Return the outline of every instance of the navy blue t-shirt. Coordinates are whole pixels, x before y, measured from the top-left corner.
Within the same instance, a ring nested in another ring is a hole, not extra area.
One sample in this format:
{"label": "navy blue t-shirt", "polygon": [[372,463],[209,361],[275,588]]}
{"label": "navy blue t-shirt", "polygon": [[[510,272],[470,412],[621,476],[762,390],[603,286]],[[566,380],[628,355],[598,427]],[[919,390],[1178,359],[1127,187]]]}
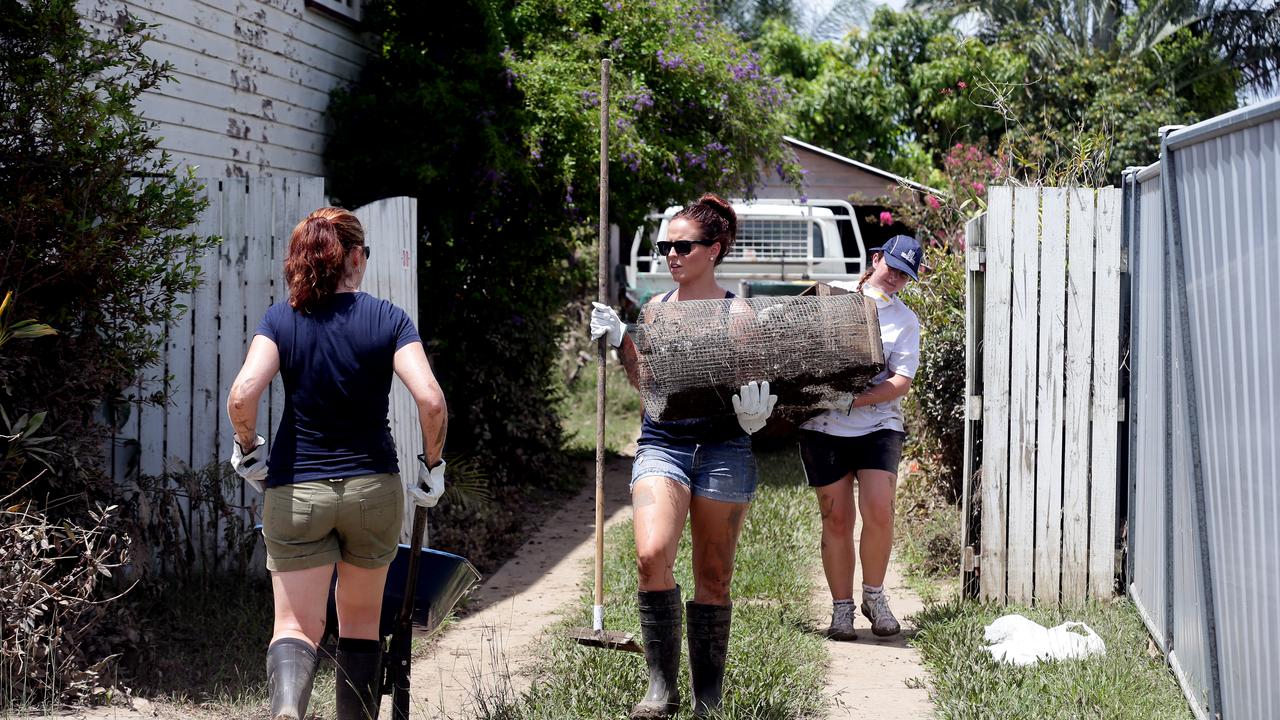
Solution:
{"label": "navy blue t-shirt", "polygon": [[268,461],[268,487],[307,481],[398,472],[398,461],[387,415],[395,351],[421,338],[408,314],[394,304],[361,292],[335,294],[311,312],[296,311],[284,301],[269,308],[255,332],[276,342],[285,392],[285,406]]}

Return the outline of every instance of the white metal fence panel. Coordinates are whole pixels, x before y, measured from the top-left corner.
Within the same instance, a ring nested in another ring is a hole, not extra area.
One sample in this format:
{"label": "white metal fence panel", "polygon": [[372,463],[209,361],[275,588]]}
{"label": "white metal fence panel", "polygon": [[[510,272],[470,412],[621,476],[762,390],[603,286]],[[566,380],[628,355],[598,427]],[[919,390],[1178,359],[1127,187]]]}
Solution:
{"label": "white metal fence panel", "polygon": [[1166,409],[1164,392],[1147,392],[1143,389],[1164,386],[1166,372],[1165,321],[1169,301],[1163,285],[1165,258],[1163,208],[1158,168],[1152,168],[1147,178],[1132,179],[1126,187],[1131,213],[1129,248],[1132,272],[1131,371],[1131,430],[1130,449],[1133,471],[1131,505],[1134,509],[1133,521],[1129,528],[1129,549],[1145,553],[1134,561],[1129,592],[1160,649],[1167,654],[1170,628],[1166,605],[1172,591],[1167,549],[1171,546],[1172,528],[1168,518],[1173,510],[1166,502],[1167,440],[1164,430]]}
{"label": "white metal fence panel", "polygon": [[[222,245],[201,259],[202,283],[190,296],[177,299],[188,310],[165,331],[164,351],[158,365],[143,372],[133,399],[165,393],[165,404],[142,404],[112,441],[113,463],[117,477],[125,480],[136,472],[149,476],[205,470],[229,459],[233,434],[225,410],[226,398],[259,321],[271,304],[288,299],[281,271],[290,235],[297,222],[325,203],[322,178],[297,177],[208,179],[204,192],[210,204],[193,231],[223,237]],[[417,322],[416,243],[416,200],[392,197],[355,211],[365,225],[372,256],[362,289],[402,306]],[[206,507],[192,511],[188,502],[181,499],[182,529],[197,561],[220,565],[225,551],[226,520]],[[395,381],[390,421],[403,468],[413,469],[422,444],[415,409],[402,384]],[[284,407],[284,392],[278,376],[259,406],[259,429],[270,444]],[[236,482],[227,487],[226,503],[243,509],[244,521],[251,523],[260,516],[261,498],[249,486]]]}
{"label": "white metal fence panel", "polygon": [[[1280,360],[1280,285],[1274,278],[1280,248],[1280,100],[1273,100],[1167,134],[1161,146],[1161,182],[1151,182],[1152,167],[1130,176],[1125,189],[1143,197],[1158,189],[1165,213],[1144,220],[1131,237],[1145,254],[1160,242],[1163,264],[1140,260],[1135,271],[1135,370],[1132,394],[1142,402],[1132,438],[1146,452],[1163,448],[1164,471],[1133,464],[1132,595],[1140,608],[1164,603],[1164,623],[1149,622],[1198,717],[1280,717],[1280,623],[1274,609],[1280,602],[1280,449]],[[1162,509],[1168,526],[1162,536],[1149,532]],[[1152,507],[1143,501],[1160,487],[1167,505]],[[1163,418],[1145,415],[1150,405],[1165,409]],[[1145,370],[1159,364],[1168,369],[1161,375]],[[1160,307],[1162,317],[1152,321],[1150,307]],[[1153,578],[1163,575],[1163,598]]]}
{"label": "white metal fence panel", "polygon": [[1193,396],[1188,398],[1193,477],[1202,482],[1212,596],[1221,684],[1222,713],[1235,717],[1280,717],[1280,623],[1274,610],[1280,602],[1280,491],[1277,485],[1280,389],[1280,364],[1276,357],[1280,334],[1280,285],[1273,276],[1280,261],[1280,138],[1280,100],[1257,112],[1227,116],[1216,130],[1209,124],[1170,134],[1165,142],[1177,193],[1175,250],[1181,253],[1184,303],[1181,307]]}
{"label": "white metal fence panel", "polygon": [[1120,193],[1117,189],[991,188],[985,222],[968,226],[967,243],[978,243],[986,265],[981,284],[970,282],[971,304],[982,307],[982,338],[969,337],[968,358],[982,357],[980,382],[973,382],[982,401],[967,403],[966,423],[981,417],[981,453],[976,452],[976,428],[969,424],[968,464],[981,467],[979,587],[983,599],[1047,605],[1076,605],[1088,598],[1109,598],[1114,587],[1116,495],[1118,478],[1121,231]]}

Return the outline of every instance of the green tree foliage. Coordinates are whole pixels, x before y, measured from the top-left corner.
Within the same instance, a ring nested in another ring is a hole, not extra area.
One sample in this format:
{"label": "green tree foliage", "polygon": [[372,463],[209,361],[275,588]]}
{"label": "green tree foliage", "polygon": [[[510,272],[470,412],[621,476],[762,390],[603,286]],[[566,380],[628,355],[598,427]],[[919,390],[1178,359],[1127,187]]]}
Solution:
{"label": "green tree foliage", "polygon": [[479,0],[440,5],[393,0],[366,5],[365,23],[382,41],[353,88],[333,94],[330,110],[335,132],[325,154],[332,195],[352,207],[387,196],[416,196],[421,237],[419,277],[420,328],[449,401],[451,416],[449,444],[450,454],[474,453],[498,483],[516,481],[554,482],[561,469],[553,452],[560,441],[549,376],[561,328],[556,316],[572,278],[566,190],[550,168],[530,161],[523,134],[530,120],[503,58],[507,32],[497,4]]}
{"label": "green tree foliage", "polygon": [[786,93],[780,82],[762,71],[758,56],[694,2],[679,0],[645,3],[616,0],[527,0],[517,5],[513,20],[523,42],[505,54],[530,120],[524,136],[532,161],[553,169],[577,210],[579,198],[589,217],[598,191],[599,69],[601,56],[612,58],[611,146],[617,160],[611,164],[611,211],[626,226],[634,226],[654,207],[686,201],[692,194],[706,189],[726,195],[751,191],[763,166],[794,182],[799,176],[784,142]]}
{"label": "green tree foliage", "polygon": [[[51,0],[36,3],[0,0],[0,288],[13,292],[11,312],[18,318],[34,318],[55,328],[58,334],[35,341],[6,343],[0,367],[0,404],[11,418],[46,411],[43,432],[57,438],[45,456],[55,473],[33,462],[23,472],[0,472],[0,496],[35,478],[24,492],[39,499],[83,493],[101,455],[102,427],[94,422],[95,410],[135,380],[139,369],[155,361],[161,339],[154,329],[182,312],[174,304],[175,296],[192,288],[197,280],[196,258],[212,242],[186,232],[202,208],[194,179],[176,176],[146,121],[134,110],[140,95],[165,80],[168,68],[142,54],[143,26],[126,20],[106,38],[97,39],[81,26],[74,0]],[[72,503],[59,512],[74,512]]]}
{"label": "green tree foliage", "polygon": [[1069,70],[1083,58],[1101,56],[1116,62],[1122,58],[1137,59],[1152,53],[1160,53],[1166,40],[1183,31],[1206,40],[1214,62],[1197,66],[1196,71],[1187,66],[1165,78],[1179,88],[1226,70],[1237,71],[1245,86],[1266,90],[1275,87],[1280,63],[1280,7],[1272,0],[1038,0],[913,0],[910,5],[952,17],[965,14],[980,21],[980,35],[989,40],[1020,42],[1040,70]]}
{"label": "green tree foliage", "polygon": [[1027,65],[1024,56],[1007,47],[987,45],[959,34],[942,18],[878,9],[866,33],[855,32],[839,42],[819,42],[803,36],[779,23],[772,23],[756,42],[769,71],[783,76],[793,94],[791,132],[805,140],[906,176],[927,179],[931,168],[940,164],[947,148],[956,142],[998,142],[1005,130],[1006,118],[993,104],[988,87],[1004,87],[1023,81]]}
{"label": "green tree foliage", "polygon": [[579,252],[594,239],[598,180],[599,61],[614,58],[611,199],[614,218],[628,225],[650,209],[709,190],[734,195],[756,180],[762,159],[792,178],[795,174],[781,143],[783,88],[763,75],[750,51],[695,4],[669,0],[648,3],[535,0],[513,3],[476,0],[445,4],[386,0],[366,5],[365,23],[382,41],[353,88],[334,94],[330,110],[336,130],[326,154],[332,194],[347,206],[401,193],[420,199],[420,324],[451,406],[449,453],[472,455],[497,482],[541,487],[561,475],[560,436],[553,379],[564,304],[594,278],[594,265],[579,262]]}
{"label": "green tree foliage", "polygon": [[[968,37],[953,27],[950,15],[879,9],[865,33],[853,33],[838,43],[814,41],[775,22],[756,42],[767,70],[782,75],[793,95],[791,132],[813,143],[929,183],[944,183],[947,150],[957,143],[977,146],[1011,159],[1020,177],[1030,181],[1115,182],[1124,166],[1151,162],[1158,126],[1194,122],[1235,108],[1237,91],[1248,83],[1246,72],[1225,62],[1213,36],[1193,25],[1165,32],[1136,55],[1086,48],[1071,51],[1070,62],[1036,45],[1046,29],[1011,22],[998,32]],[[1129,42],[1143,18],[1118,18],[1120,41]],[[1036,14],[1023,3],[1009,12]]]}

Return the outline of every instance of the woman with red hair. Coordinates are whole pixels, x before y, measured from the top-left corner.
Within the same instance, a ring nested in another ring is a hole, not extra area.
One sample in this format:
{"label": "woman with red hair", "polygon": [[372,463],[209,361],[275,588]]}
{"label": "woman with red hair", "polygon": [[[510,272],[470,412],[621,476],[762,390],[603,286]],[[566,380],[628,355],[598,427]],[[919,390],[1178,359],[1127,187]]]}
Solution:
{"label": "woman with red hair", "polygon": [[[370,254],[359,219],[346,210],[329,207],[314,211],[294,228],[283,268],[290,299],[272,306],[261,322],[228,398],[228,412],[236,435],[231,465],[244,479],[264,491],[264,534],[275,605],[274,631],[266,657],[272,720],[300,720],[305,717],[317,663],[316,648],[324,630],[330,584],[336,567],[338,625],[336,704],[338,720],[377,718],[381,675],[380,610],[388,565],[395,556],[402,526],[405,491],[388,422],[389,395],[393,373],[402,380],[417,403],[425,453],[419,457],[416,480],[407,490],[416,503],[432,507],[443,492],[446,405],[413,322],[401,308],[359,291]],[[285,389],[285,408],[267,459],[264,438],[256,433],[257,403],[278,371]]]}

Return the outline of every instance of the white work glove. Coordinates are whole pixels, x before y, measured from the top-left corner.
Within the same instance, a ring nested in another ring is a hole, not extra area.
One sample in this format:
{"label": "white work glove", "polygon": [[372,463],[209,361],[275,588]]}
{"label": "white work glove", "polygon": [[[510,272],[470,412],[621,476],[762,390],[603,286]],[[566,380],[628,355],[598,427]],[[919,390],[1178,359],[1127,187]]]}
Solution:
{"label": "white work glove", "polygon": [[764,427],[773,410],[778,396],[769,394],[769,385],[768,380],[760,383],[753,381],[748,384],[741,386],[739,393],[734,395],[732,399],[732,404],[739,423],[745,432],[752,434]]}
{"label": "white work glove", "polygon": [[609,344],[616,348],[621,345],[626,326],[615,311],[610,307],[602,303],[592,302],[593,308],[591,315],[590,327],[592,340],[596,340],[603,336],[607,336]]}
{"label": "white work glove", "polygon": [[246,454],[237,440],[232,439],[234,447],[231,460],[232,469],[246,482],[260,493],[264,492],[264,482],[268,473],[266,458],[265,438],[260,435],[256,435],[256,445]]}
{"label": "white work glove", "polygon": [[445,490],[445,462],[442,458],[434,468],[428,468],[423,454],[418,454],[419,464],[416,483],[408,489],[411,500],[417,505],[424,507],[434,507]]}

